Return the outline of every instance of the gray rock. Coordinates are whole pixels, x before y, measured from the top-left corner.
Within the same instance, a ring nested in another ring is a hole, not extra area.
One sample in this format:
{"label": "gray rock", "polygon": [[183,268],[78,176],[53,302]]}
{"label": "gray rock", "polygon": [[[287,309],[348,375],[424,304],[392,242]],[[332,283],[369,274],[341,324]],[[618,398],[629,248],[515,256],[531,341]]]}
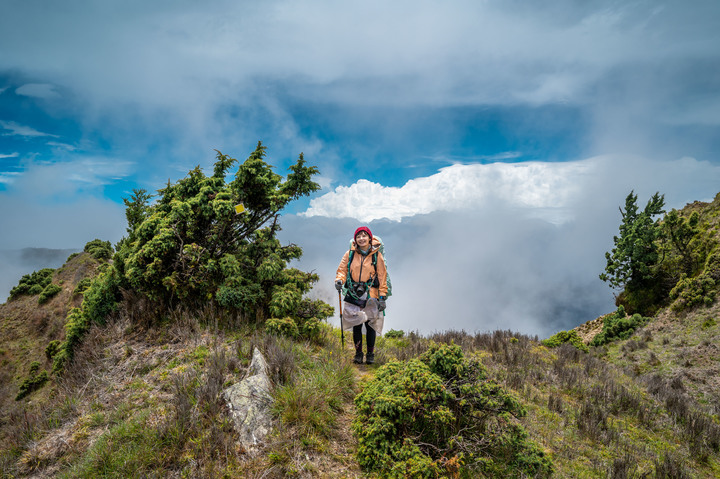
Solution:
{"label": "gray rock", "polygon": [[236,430],[240,437],[240,443],[248,453],[253,453],[272,429],[272,418],[270,412],[273,400],[270,394],[271,383],[267,373],[267,363],[259,350],[255,348],[253,354],[253,358],[246,378],[223,391]]}

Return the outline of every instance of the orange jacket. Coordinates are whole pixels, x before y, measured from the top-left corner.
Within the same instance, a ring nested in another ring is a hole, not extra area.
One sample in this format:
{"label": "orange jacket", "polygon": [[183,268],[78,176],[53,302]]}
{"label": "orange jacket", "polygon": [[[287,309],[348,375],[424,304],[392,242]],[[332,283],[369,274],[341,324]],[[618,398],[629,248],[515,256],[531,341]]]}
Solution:
{"label": "orange jacket", "polygon": [[[382,255],[378,250],[380,242],[373,238],[371,250],[366,256],[363,256],[356,244],[352,243],[354,250],[352,263],[350,266],[351,279],[354,281],[366,282],[375,276],[375,268],[372,264],[372,256],[376,251],[378,255],[376,266],[379,288],[371,288],[370,293],[371,297],[378,298],[381,296],[387,296],[387,272],[384,259]],[[346,279],[348,268],[349,251],[346,251],[338,267],[336,275],[336,281],[340,280],[344,283]]]}

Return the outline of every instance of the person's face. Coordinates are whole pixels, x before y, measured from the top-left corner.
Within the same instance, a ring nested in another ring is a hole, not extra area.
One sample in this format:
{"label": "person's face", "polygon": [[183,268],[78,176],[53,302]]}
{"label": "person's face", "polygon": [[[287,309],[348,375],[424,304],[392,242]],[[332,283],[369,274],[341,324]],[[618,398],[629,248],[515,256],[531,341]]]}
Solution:
{"label": "person's face", "polygon": [[361,231],[355,238],[355,240],[357,244],[361,249],[366,249],[369,244],[369,239],[370,239],[367,233],[363,231]]}

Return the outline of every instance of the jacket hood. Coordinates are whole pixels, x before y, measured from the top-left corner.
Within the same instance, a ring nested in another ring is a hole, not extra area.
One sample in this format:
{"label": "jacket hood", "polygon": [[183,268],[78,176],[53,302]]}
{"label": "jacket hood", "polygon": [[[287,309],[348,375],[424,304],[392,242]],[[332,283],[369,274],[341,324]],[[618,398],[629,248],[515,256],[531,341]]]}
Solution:
{"label": "jacket hood", "polygon": [[[381,242],[373,236],[372,242],[371,245],[371,253],[377,252],[380,247],[381,243]],[[353,239],[351,243],[353,249],[357,251],[359,251],[359,249],[355,241]]]}

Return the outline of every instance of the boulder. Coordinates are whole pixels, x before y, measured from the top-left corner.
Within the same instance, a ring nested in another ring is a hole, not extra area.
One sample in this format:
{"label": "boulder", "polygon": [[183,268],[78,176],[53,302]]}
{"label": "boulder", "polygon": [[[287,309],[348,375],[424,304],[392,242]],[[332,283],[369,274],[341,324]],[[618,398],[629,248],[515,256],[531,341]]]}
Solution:
{"label": "boulder", "polygon": [[234,426],[239,435],[241,444],[246,451],[252,454],[261,444],[265,437],[272,429],[272,419],[270,411],[273,400],[270,394],[271,384],[267,371],[267,363],[261,352],[256,347],[253,352],[253,357],[246,378],[223,391]]}

